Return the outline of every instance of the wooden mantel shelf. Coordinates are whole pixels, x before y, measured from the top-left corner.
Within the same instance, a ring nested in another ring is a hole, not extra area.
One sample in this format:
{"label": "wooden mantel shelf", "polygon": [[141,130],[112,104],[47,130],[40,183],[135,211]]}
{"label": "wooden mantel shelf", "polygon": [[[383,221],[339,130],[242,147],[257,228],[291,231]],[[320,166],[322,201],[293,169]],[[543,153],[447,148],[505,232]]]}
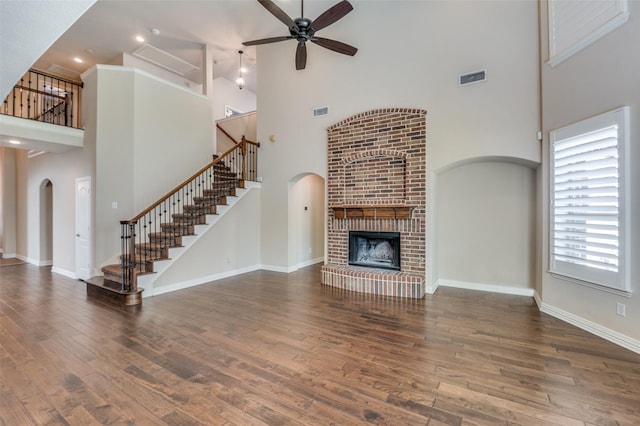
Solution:
{"label": "wooden mantel shelf", "polygon": [[353,218],[384,219],[410,219],[413,207],[409,206],[399,205],[347,205],[345,206],[332,206],[334,213],[334,217],[337,219]]}

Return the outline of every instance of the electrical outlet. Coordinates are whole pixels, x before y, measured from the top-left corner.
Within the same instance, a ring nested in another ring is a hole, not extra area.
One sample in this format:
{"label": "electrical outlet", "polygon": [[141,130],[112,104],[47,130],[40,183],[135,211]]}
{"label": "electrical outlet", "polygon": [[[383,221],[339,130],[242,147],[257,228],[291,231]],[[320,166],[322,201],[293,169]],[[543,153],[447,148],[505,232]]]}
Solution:
{"label": "electrical outlet", "polygon": [[616,311],[617,315],[624,317],[626,316],[626,305],[618,302],[616,306]]}

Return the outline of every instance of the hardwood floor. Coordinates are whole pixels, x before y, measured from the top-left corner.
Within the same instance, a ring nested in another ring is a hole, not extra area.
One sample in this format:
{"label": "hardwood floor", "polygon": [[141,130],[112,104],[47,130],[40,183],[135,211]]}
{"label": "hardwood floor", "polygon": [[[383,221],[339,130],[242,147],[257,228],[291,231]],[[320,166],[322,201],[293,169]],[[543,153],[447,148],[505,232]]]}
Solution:
{"label": "hardwood floor", "polygon": [[421,300],[404,300],[351,293],[320,285],[319,265],[290,274],[260,271],[144,300],[142,307],[114,308],[86,298],[85,284],[49,272],[49,268],[22,265],[0,268],[0,382],[0,420],[3,425],[104,424],[173,425],[269,424],[348,425],[358,424],[407,425],[543,425],[640,424],[640,356],[539,312],[532,298],[443,288]]}

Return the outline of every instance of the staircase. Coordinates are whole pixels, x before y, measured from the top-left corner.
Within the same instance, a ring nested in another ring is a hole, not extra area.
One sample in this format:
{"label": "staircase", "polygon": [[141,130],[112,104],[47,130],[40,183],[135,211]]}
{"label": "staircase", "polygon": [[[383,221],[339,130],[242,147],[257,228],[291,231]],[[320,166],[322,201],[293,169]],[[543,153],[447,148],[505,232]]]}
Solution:
{"label": "staircase", "polygon": [[255,180],[255,158],[248,158],[256,155],[259,144],[243,139],[237,145],[222,155],[133,219],[121,222],[122,232],[122,253],[120,257],[120,263],[107,265],[102,268],[103,276],[86,280],[88,296],[123,306],[139,305],[142,301],[142,288],[138,288],[138,279],[150,282],[144,278],[165,269],[171,260],[172,252],[176,253],[193,243],[197,237],[196,232],[205,232],[208,222],[213,222],[244,189],[248,178]]}

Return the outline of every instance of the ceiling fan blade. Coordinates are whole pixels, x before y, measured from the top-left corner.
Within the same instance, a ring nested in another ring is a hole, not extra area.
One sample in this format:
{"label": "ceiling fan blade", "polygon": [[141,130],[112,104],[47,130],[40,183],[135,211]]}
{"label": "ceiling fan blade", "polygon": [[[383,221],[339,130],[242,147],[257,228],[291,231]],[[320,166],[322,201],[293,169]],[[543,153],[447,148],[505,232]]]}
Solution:
{"label": "ceiling fan blade", "polygon": [[330,25],[340,19],[353,10],[353,7],[348,1],[344,0],[330,8],[323,13],[317,18],[312,22],[311,26],[314,31],[318,31]]}
{"label": "ceiling fan blade", "polygon": [[302,42],[298,42],[298,45],[296,51],[296,56],[295,60],[296,66],[296,70],[300,70],[305,69],[306,65],[307,55],[306,45],[305,42],[300,41]]}
{"label": "ceiling fan blade", "polygon": [[355,55],[358,49],[354,47],[344,43],[335,40],[324,38],[318,37],[314,37],[309,40],[323,47],[336,52],[351,56]]}
{"label": "ceiling fan blade", "polygon": [[289,28],[297,28],[296,24],[291,17],[290,17],[281,9],[274,3],[270,0],[258,0],[259,3],[265,8],[274,16],[282,22]]}
{"label": "ceiling fan blade", "polygon": [[295,38],[292,36],[280,36],[278,37],[273,37],[255,40],[251,41],[243,42],[242,44],[246,46],[249,46],[265,44],[283,41]]}

